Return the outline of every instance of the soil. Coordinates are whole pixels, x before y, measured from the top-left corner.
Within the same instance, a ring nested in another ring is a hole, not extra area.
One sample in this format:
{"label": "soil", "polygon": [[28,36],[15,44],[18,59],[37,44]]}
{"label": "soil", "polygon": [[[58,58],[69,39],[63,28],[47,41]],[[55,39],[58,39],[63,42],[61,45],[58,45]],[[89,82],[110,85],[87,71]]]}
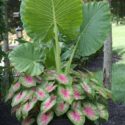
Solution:
{"label": "soil", "polygon": [[[110,116],[109,121],[103,124],[104,125],[125,125],[125,105],[113,103],[114,102],[109,102],[109,108]],[[11,107],[9,105],[2,102],[0,102],[0,125],[21,125],[15,117],[11,115]],[[86,68],[89,70],[94,71],[98,71],[96,70],[102,69],[103,61],[103,54],[101,53],[100,52],[99,56],[91,58],[89,62],[87,63]],[[50,125],[70,125],[67,120],[65,122],[60,120],[56,120],[56,123],[55,121]],[[112,60],[113,63],[118,62],[116,61],[120,60],[120,57],[118,55],[114,54]],[[86,124],[89,125],[91,124]],[[84,70],[83,68],[82,70]]]}

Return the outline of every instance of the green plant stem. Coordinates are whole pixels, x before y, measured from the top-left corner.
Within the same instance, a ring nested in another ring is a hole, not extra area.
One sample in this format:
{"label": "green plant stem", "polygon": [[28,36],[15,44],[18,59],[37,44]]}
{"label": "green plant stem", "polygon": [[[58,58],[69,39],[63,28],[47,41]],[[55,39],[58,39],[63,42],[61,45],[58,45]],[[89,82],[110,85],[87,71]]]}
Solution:
{"label": "green plant stem", "polygon": [[70,71],[71,64],[75,53],[79,42],[79,37],[78,39],[75,46],[74,45],[73,51],[69,60],[67,64],[67,66],[65,70],[65,74],[68,74]]}
{"label": "green plant stem", "polygon": [[53,13],[54,29],[55,41],[55,50],[56,48],[55,53],[55,57],[56,67],[57,73],[60,73],[61,71],[61,59],[60,55],[61,53],[61,49],[59,44],[58,33],[58,29],[56,19],[55,11],[54,4],[53,0],[50,1],[52,1]]}

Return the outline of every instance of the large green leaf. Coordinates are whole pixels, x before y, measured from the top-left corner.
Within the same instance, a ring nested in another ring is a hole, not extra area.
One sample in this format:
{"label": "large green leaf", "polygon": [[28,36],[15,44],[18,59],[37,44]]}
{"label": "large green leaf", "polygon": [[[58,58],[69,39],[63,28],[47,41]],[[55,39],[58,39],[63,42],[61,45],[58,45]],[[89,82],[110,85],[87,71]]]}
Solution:
{"label": "large green leaf", "polygon": [[14,49],[9,55],[9,58],[12,64],[16,69],[16,70],[20,72],[24,72],[32,76],[39,75],[43,72],[43,66],[41,62],[41,56],[42,54],[40,50],[39,49],[35,49],[34,45],[30,43],[27,43],[23,44]]}
{"label": "large green leaf", "polygon": [[73,39],[76,35],[79,30],[80,25],[82,22],[82,5],[80,0],[23,0],[21,6],[21,16],[24,26],[24,27],[29,35],[34,39],[39,40],[37,41],[45,40],[45,38],[49,38],[50,39],[52,38],[55,24],[58,26],[59,31]]}
{"label": "large green leaf", "polygon": [[94,53],[101,48],[103,44],[106,39],[108,32],[109,34],[110,28],[110,11],[109,6],[107,2],[92,2],[90,3],[86,3],[83,5],[84,21],[81,27],[80,44],[79,42],[78,50],[78,54],[81,56],[88,56]]}

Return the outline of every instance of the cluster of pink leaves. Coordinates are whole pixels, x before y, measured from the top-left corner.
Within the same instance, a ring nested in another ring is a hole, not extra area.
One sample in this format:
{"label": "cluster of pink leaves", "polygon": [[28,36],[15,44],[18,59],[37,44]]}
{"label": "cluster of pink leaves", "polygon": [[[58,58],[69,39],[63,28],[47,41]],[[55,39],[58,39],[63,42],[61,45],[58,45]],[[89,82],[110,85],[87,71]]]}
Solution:
{"label": "cluster of pink leaves", "polygon": [[[91,120],[96,120],[100,117],[107,120],[108,116],[108,113],[104,105],[94,105],[93,102],[84,102],[84,98],[85,99],[89,96],[93,95],[93,88],[98,94],[103,97],[107,97],[106,99],[108,98],[108,94],[105,93],[109,91],[107,91],[100,94],[100,89],[103,87],[97,86],[96,88],[96,83],[95,85],[94,81],[92,86],[85,81],[78,77],[78,81],[76,82],[77,81],[74,82],[72,77],[64,74],[56,74],[55,71],[50,71],[43,75],[44,78],[42,79],[37,78],[29,76],[25,76],[20,78],[19,81],[11,86],[8,94],[6,100],[8,100],[12,98],[12,106],[18,118],[24,119],[22,123],[22,125],[30,125],[35,122],[34,118],[29,118],[29,113],[34,107],[38,107],[36,103],[40,104],[40,106],[38,110],[39,114],[37,118],[37,124],[40,125],[47,125],[53,118],[54,112],[53,114],[53,110],[57,116],[60,116],[66,113],[67,113],[68,118],[76,125],[82,125],[85,121],[85,117],[87,117]],[[76,105],[77,103],[78,101],[81,105]],[[99,111],[101,113],[96,113]],[[76,103],[75,105],[73,104]]]}

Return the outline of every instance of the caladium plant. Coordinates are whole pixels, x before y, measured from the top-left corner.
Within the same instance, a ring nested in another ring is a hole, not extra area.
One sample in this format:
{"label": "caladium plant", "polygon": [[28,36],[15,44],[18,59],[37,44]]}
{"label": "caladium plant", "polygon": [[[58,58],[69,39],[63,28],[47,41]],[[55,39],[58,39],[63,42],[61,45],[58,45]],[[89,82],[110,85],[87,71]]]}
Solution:
{"label": "caladium plant", "polygon": [[[73,124],[78,125],[82,125],[85,123],[85,119],[87,118],[93,121],[100,119],[108,120],[108,111],[106,105],[104,101],[110,98],[111,98],[111,94],[109,90],[105,89],[104,88],[104,87],[95,80],[93,80],[93,76],[89,75],[90,74],[84,75],[83,75],[84,73],[76,71],[74,71],[70,74],[68,76],[72,77],[72,83],[68,84],[60,84],[60,82],[58,79],[59,74],[55,71],[54,72],[56,77],[52,79],[48,79],[48,77],[51,77],[51,74],[45,75],[50,71],[45,71],[45,74],[43,74],[36,79],[36,76],[32,77],[29,77],[32,82],[33,79],[35,84],[32,86],[28,86],[23,84],[29,84],[29,81],[21,80],[27,78],[25,77],[28,77],[23,74],[19,77],[17,81],[11,86],[8,94],[6,99],[9,100],[12,98],[12,102],[13,112],[15,112],[18,119],[22,120],[22,124],[30,125],[35,122],[39,125],[47,125],[52,119],[55,113],[57,117],[67,114],[67,116],[71,121]],[[64,73],[61,73],[61,75],[66,77],[68,82],[69,81],[69,77]],[[10,93],[11,93],[13,88],[14,88],[13,95],[16,95],[10,98]],[[103,89],[102,94],[100,93],[99,93],[97,88]],[[93,93],[90,92],[85,90],[85,88],[92,91]],[[88,86],[84,88],[83,85],[85,85],[89,85],[89,89],[88,88]],[[36,114],[40,114],[37,117],[36,119]],[[38,78],[42,79],[42,81],[38,80]],[[103,94],[104,92],[105,96],[103,96]],[[15,88],[16,85],[16,90]],[[94,96],[93,95],[95,92]]]}
{"label": "caladium plant", "polygon": [[[39,125],[48,125],[53,118],[55,113],[58,117],[59,116],[66,114],[71,121],[74,125],[82,125],[85,123],[85,119],[88,118],[93,121],[97,120],[101,118],[107,120],[108,112],[104,103],[107,99],[111,98],[111,94],[109,90],[106,89],[88,73],[84,74],[84,73],[78,71],[74,71],[71,67],[74,55],[76,54],[76,52],[83,56],[94,52],[93,47],[90,53],[86,47],[91,47],[87,44],[93,41],[93,46],[94,45],[98,48],[101,44],[97,45],[100,41],[104,41],[109,30],[110,21],[109,8],[108,3],[104,2],[85,4],[79,0],[36,0],[23,0],[21,6],[21,18],[24,25],[24,28],[29,36],[31,37],[32,41],[27,43],[22,44],[15,49],[9,54],[9,58],[12,64],[15,68],[20,74],[18,81],[12,85],[6,98],[6,100],[12,99],[12,105],[15,109],[16,115],[19,119],[23,121],[22,124],[30,125],[35,122]],[[66,58],[65,63],[62,57],[63,53],[62,48],[62,36],[66,36],[66,40],[67,39],[72,42],[72,47],[69,58]],[[99,26],[97,24],[97,29],[96,29],[94,25],[96,21],[92,21],[93,18],[97,19]],[[81,53],[83,47],[88,51],[85,54]],[[95,31],[90,29],[95,29],[97,30],[97,36]],[[93,14],[92,8],[95,10]],[[83,14],[85,11],[85,19]],[[77,49],[79,46],[80,50]],[[86,39],[87,43],[84,41]],[[92,35],[92,31],[94,32]]]}

